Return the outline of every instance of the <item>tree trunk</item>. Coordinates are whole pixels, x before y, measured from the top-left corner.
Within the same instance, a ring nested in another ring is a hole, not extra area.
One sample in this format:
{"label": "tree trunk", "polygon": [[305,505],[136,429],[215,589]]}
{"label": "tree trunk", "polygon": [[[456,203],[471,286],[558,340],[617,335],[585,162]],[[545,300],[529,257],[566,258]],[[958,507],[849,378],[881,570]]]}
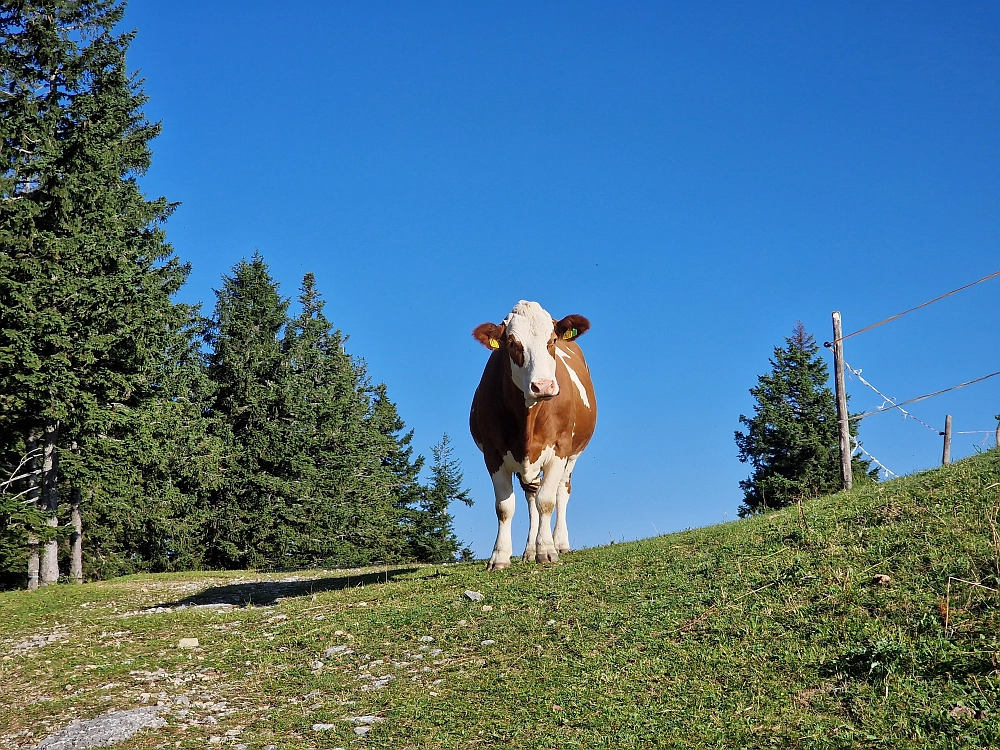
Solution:
{"label": "tree trunk", "polygon": [[[41,497],[41,504],[44,510],[50,514],[47,523],[51,527],[58,527],[58,453],[57,444],[59,432],[59,424],[45,426],[44,434]],[[58,543],[54,539],[44,543],[40,564],[40,585],[44,586],[58,581],[59,576],[58,559]]]}
{"label": "tree trunk", "polygon": [[[71,545],[70,578],[74,583],[83,583],[82,560],[82,527],[81,504],[82,491],[77,480],[72,490],[71,497],[71,522],[73,531],[70,537]],[[74,452],[78,453],[78,448],[75,441],[73,447]]]}
{"label": "tree trunk", "polygon": [[[27,448],[29,459],[28,467],[29,471],[27,501],[37,507],[39,500],[39,462],[36,454],[37,446],[37,440],[38,432],[36,428],[31,428],[27,440]],[[29,533],[28,541],[27,586],[28,590],[36,590],[39,585],[39,540],[36,535]]]}

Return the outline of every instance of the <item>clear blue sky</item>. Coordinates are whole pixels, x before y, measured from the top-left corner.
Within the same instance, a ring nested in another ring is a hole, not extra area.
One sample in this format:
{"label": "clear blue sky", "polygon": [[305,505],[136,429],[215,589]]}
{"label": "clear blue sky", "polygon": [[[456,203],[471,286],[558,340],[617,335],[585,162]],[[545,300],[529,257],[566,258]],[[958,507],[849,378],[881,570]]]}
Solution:
{"label": "clear blue sky", "polygon": [[[477,505],[457,510],[459,535],[487,556],[496,533],[491,484],[467,429],[468,408],[488,353],[469,336],[475,324],[500,320],[520,298],[537,300],[556,317],[580,312],[594,324],[583,340],[601,407],[596,437],[577,467],[569,517],[572,544],[587,546],[733,519],[748,468],[738,462],[732,433],[753,404],[747,392],[798,319],[821,341],[830,339],[830,311],[841,309],[848,332],[1000,269],[1000,7],[995,2],[667,3],[271,3],[132,0],[125,23],[139,30],[128,60],[146,78],[147,115],[164,123],[144,190],[183,203],[166,228],[177,253],[195,267],[181,298],[212,305],[221,274],[259,248],[286,295],[294,297],[303,273],[315,272],[329,315],[388,389],[425,455],[444,431],[452,435]],[[846,343],[847,360],[888,395],[905,399],[1000,369],[1000,277]],[[938,464],[940,437],[894,414],[868,418],[860,431],[866,448],[898,474]],[[914,406],[913,413],[936,427],[952,412],[956,430],[992,429],[1000,406],[1000,377]],[[880,399],[849,379],[855,410],[878,407]],[[988,436],[959,435],[953,452],[967,456]],[[515,546],[525,538],[527,513],[521,500],[515,521]]]}

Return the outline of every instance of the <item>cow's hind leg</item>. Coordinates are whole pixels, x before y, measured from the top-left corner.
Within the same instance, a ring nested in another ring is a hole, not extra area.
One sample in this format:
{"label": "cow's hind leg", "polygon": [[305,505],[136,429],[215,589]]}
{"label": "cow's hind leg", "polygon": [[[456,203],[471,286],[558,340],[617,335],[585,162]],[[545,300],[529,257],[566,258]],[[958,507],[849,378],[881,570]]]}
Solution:
{"label": "cow's hind leg", "polygon": [[538,529],[536,537],[536,562],[542,563],[558,561],[558,553],[554,544],[551,525],[551,519],[556,506],[557,490],[562,478],[566,460],[556,458],[546,465],[536,497],[536,504],[539,516]]}
{"label": "cow's hind leg", "polygon": [[536,495],[539,488],[538,478],[533,482],[526,482],[519,476],[520,483],[527,502],[529,515],[529,530],[524,552],[522,558],[525,563],[534,560],[536,552],[536,541],[539,523],[539,516],[536,501]]}
{"label": "cow's hind leg", "polygon": [[515,509],[516,501],[513,489],[512,472],[502,465],[496,472],[491,475],[495,493],[498,524],[498,533],[493,552],[488,564],[488,570],[497,570],[509,567],[512,553],[512,521]]}
{"label": "cow's hind leg", "polygon": [[553,537],[554,545],[558,553],[564,553],[571,550],[569,539],[566,515],[568,503],[571,491],[571,478],[578,456],[572,456],[568,459],[564,469],[557,489],[556,500],[556,522]]}

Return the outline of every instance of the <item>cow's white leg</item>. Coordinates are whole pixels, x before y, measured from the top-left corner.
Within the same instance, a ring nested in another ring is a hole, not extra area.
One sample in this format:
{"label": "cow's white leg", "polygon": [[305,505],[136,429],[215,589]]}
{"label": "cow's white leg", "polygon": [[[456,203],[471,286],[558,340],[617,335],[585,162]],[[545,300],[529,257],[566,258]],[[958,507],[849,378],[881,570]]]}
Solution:
{"label": "cow's white leg", "polygon": [[512,472],[506,467],[502,466],[492,476],[496,502],[496,510],[498,521],[498,532],[493,553],[488,564],[488,570],[496,570],[509,567],[512,551],[512,520],[514,515],[516,503],[512,481]]}
{"label": "cow's white leg", "polygon": [[523,562],[528,562],[534,559],[536,551],[536,541],[539,524],[539,516],[536,501],[536,492],[525,489],[525,497],[527,502],[529,515],[529,530],[525,548],[522,558]]}
{"label": "cow's white leg", "polygon": [[554,544],[551,527],[551,518],[556,506],[556,499],[558,487],[561,483],[566,459],[553,458],[545,467],[540,486],[536,496],[536,505],[539,516],[538,528],[536,538],[536,562],[542,563],[558,561],[558,553]]}
{"label": "cow's white leg", "polygon": [[566,517],[567,507],[571,491],[571,476],[579,455],[568,458],[557,489],[556,500],[556,522],[553,537],[555,549],[560,553],[571,551]]}

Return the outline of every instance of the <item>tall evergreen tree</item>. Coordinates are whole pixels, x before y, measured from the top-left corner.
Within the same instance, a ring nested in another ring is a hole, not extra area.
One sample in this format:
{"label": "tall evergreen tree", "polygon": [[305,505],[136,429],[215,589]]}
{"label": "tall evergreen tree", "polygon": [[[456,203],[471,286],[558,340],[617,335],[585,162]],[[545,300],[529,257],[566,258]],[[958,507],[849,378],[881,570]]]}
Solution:
{"label": "tall evergreen tree", "polygon": [[252,260],[239,262],[216,293],[217,302],[206,339],[212,349],[208,357],[208,373],[215,390],[211,413],[215,432],[223,442],[222,481],[213,495],[206,547],[209,564],[216,567],[256,567],[279,564],[291,547],[288,497],[295,493],[288,483],[291,455],[289,442],[291,417],[287,411],[283,392],[287,371],[279,337],[287,321],[288,300],[281,297],[262,257],[256,253]]}
{"label": "tall evergreen tree", "polygon": [[113,32],[125,9],[119,0],[28,0],[0,5],[0,414],[0,442],[8,455],[22,454],[33,443],[41,454],[37,470],[38,503],[48,515],[48,528],[30,530],[44,543],[40,575],[42,585],[57,580],[56,516],[59,494],[81,497],[81,487],[60,493],[60,461],[74,444],[81,457],[92,448],[110,409],[134,407],[148,391],[149,360],[162,350],[162,335],[182,315],[169,300],[188,272],[174,257],[160,227],[174,207],[164,199],[146,200],[135,181],[150,164],[149,142],[160,130],[144,118],[141,82],[128,74],[124,57],[133,35]]}
{"label": "tall evergreen tree", "polygon": [[448,511],[452,502],[458,501],[470,506],[474,503],[470,492],[462,487],[463,479],[460,462],[454,456],[449,436],[444,434],[440,442],[432,447],[431,482],[423,491],[418,505],[411,514],[410,546],[414,559],[423,562],[451,562],[458,556],[464,559],[472,558],[471,550],[462,546],[454,531],[454,518]]}
{"label": "tall evergreen tree", "polygon": [[[813,336],[798,321],[784,347],[775,347],[770,373],[760,376],[757,385],[749,391],[756,401],[753,417],[739,416],[747,432],[736,431],[735,436],[741,462],[752,464],[753,474],[739,483],[745,497],[739,513],[743,516],[788,505],[802,499],[838,491],[841,487],[838,426],[834,394],[828,386],[829,374]],[[875,475],[870,468],[870,462],[854,457],[853,464],[855,476]],[[851,424],[852,434],[856,435],[856,424]]]}

